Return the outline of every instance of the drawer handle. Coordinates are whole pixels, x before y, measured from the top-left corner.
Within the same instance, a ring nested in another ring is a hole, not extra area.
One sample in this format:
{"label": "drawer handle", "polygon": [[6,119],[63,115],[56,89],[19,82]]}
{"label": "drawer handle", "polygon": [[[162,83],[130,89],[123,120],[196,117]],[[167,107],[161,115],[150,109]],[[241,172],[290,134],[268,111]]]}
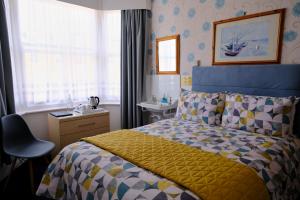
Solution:
{"label": "drawer handle", "polygon": [[83,124],[78,125],[78,127],[81,127],[92,126],[96,124],[95,122],[91,123]]}

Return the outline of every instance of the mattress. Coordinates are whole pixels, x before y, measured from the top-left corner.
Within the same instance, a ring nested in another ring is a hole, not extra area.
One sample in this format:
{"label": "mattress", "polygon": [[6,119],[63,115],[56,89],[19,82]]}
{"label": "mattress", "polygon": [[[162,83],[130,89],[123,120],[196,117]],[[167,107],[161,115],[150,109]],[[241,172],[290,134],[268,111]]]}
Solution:
{"label": "mattress", "polygon": [[[45,173],[37,191],[37,195],[58,199],[176,199],[180,200],[189,199],[199,199],[194,193],[162,177],[158,176],[100,148],[85,142],[77,142],[66,147],[59,153],[51,163]],[[214,126],[202,125],[198,123],[190,121],[183,121],[175,119],[168,119],[134,129],[135,130],[181,143],[223,156],[248,166],[254,169],[259,177],[264,181],[272,199],[299,199],[300,183],[300,151],[295,142],[294,137],[284,138],[271,137],[243,131]]]}

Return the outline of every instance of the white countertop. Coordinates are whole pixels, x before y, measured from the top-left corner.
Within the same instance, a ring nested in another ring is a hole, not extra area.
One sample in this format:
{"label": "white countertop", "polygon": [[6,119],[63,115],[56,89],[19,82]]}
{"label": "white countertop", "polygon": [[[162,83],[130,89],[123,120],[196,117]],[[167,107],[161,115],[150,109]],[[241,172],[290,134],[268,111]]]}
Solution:
{"label": "white countertop", "polygon": [[176,102],[173,104],[163,104],[159,103],[155,104],[150,102],[141,102],[140,104],[136,104],[139,106],[143,108],[155,110],[162,111],[173,109],[177,108],[177,102]]}

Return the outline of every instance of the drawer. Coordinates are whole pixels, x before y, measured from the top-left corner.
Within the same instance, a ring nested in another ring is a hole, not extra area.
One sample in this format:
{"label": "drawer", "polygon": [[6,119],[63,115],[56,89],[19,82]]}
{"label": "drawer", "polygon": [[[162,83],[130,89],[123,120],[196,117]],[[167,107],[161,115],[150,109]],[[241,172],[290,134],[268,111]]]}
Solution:
{"label": "drawer", "polygon": [[65,121],[60,123],[60,135],[65,135],[75,133],[83,132],[91,130],[100,129],[104,127],[109,127],[109,115],[101,115],[103,116],[92,117],[75,120]]}
{"label": "drawer", "polygon": [[62,149],[65,146],[75,142],[78,142],[81,138],[93,136],[103,133],[109,132],[109,127],[104,127],[104,128],[92,130],[84,133],[76,133],[68,135],[64,135],[60,136],[61,144]]}

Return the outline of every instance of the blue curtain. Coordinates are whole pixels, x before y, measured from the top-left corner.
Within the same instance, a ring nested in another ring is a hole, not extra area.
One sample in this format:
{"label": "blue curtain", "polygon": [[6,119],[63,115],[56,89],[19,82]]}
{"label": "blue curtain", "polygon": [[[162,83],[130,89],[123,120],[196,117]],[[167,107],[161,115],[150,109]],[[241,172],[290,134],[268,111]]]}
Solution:
{"label": "blue curtain", "polygon": [[121,124],[122,128],[133,128],[142,125],[142,115],[141,111],[138,107],[137,104],[144,100],[145,100],[145,74],[147,67],[147,58],[149,27],[149,23],[148,16],[150,15],[150,11],[146,10],[123,10],[121,14],[121,83]]}
{"label": "blue curtain", "polygon": [[[14,101],[13,88],[13,83],[11,65],[11,60],[10,56],[9,43],[7,27],[6,20],[4,0],[0,0],[1,1],[0,6],[0,62],[0,117],[5,116],[3,115],[14,113],[15,111]],[[7,163],[7,165],[10,161],[10,157],[6,155],[3,151],[2,146],[2,132],[1,134],[1,142],[0,140],[1,148],[0,152],[1,160],[1,164],[3,163]],[[0,130],[3,130],[2,129],[0,126]],[[1,126],[1,122],[0,125]]]}

